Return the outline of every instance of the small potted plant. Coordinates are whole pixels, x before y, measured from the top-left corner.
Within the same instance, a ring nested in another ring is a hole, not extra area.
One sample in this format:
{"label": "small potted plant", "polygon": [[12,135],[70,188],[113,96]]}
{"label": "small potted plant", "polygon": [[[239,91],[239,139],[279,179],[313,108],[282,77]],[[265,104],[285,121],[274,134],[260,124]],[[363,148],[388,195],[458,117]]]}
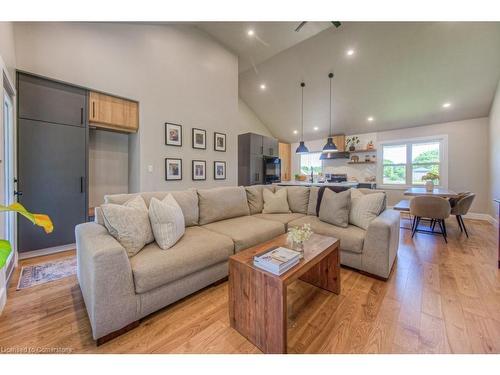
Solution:
{"label": "small potted plant", "polygon": [[357,146],[360,142],[359,137],[355,136],[351,136],[353,137],[348,137],[346,141],[346,145],[348,146],[349,151],[353,152],[354,151],[356,150],[356,144]]}
{"label": "small potted plant", "polygon": [[431,192],[433,191],[435,184],[437,184],[439,180],[439,174],[438,174],[434,172],[429,172],[422,176],[421,180],[427,182],[425,183],[426,191]]}

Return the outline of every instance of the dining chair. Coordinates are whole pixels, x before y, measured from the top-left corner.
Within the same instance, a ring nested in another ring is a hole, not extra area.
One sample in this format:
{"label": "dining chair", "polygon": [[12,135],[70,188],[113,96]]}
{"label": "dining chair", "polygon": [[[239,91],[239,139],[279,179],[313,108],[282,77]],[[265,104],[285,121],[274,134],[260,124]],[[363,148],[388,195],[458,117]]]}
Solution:
{"label": "dining chair", "polygon": [[[423,231],[432,234],[438,233],[443,235],[443,236],[447,244],[447,234],[445,221],[450,215],[451,211],[451,207],[449,203],[445,198],[434,196],[417,196],[410,201],[410,213],[414,218],[412,228],[412,238],[414,237],[416,232],[419,231],[418,227],[422,218],[429,219],[431,220],[431,226],[432,230]],[[434,229],[437,222],[442,232],[435,232]]]}
{"label": "dining chair", "polygon": [[451,215],[455,215],[460,228],[461,232],[465,232],[466,236],[469,237],[467,229],[463,220],[462,216],[467,214],[472,204],[475,197],[475,193],[468,193],[468,194],[460,197],[451,209]]}

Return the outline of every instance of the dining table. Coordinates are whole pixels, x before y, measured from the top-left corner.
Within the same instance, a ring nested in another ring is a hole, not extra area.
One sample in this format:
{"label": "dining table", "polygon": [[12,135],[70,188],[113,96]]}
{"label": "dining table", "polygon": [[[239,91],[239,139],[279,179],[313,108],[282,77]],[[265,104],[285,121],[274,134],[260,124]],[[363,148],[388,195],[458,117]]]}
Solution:
{"label": "dining table", "polygon": [[458,194],[455,192],[451,190],[444,188],[435,188],[434,187],[432,191],[426,191],[428,190],[424,187],[412,187],[405,191],[404,194],[406,196],[436,196],[446,198],[457,198]]}

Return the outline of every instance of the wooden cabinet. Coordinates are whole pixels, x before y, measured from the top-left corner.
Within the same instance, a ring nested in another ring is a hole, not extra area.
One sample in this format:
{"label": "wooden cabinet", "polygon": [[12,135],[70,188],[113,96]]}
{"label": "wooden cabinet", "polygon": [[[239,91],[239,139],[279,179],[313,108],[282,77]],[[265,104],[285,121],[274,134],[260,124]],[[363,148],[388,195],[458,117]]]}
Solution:
{"label": "wooden cabinet", "polygon": [[279,146],[279,157],[281,160],[281,181],[290,181],[291,179],[291,145],[287,143],[281,143],[280,141]]}
{"label": "wooden cabinet", "polygon": [[333,137],[333,141],[337,147],[339,152],[344,152],[346,149],[345,139],[345,135],[336,135],[334,136]]}
{"label": "wooden cabinet", "polygon": [[139,115],[138,103],[133,101],[120,98],[92,91],[89,94],[89,122],[91,125],[96,127],[125,132],[137,132],[139,126],[138,113]]}

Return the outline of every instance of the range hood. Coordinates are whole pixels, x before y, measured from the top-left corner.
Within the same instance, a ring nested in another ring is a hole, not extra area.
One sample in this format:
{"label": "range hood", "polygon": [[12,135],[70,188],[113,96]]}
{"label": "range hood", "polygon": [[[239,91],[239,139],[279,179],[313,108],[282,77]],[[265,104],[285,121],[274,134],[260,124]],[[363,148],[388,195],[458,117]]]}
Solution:
{"label": "range hood", "polygon": [[320,157],[320,160],[324,160],[343,159],[349,159],[350,155],[349,152],[325,152],[327,153],[322,153]]}

